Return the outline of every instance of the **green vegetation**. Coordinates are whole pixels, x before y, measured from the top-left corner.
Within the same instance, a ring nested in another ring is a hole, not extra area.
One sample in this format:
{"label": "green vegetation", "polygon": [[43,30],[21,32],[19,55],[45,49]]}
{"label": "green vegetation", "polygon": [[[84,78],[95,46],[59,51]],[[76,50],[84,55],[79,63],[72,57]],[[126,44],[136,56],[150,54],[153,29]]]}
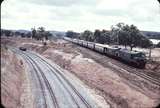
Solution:
{"label": "green vegetation", "polygon": [[112,25],[111,35],[112,33],[112,38],[115,39],[115,40],[119,45],[130,46],[131,50],[132,50],[133,47],[137,47],[137,46],[145,48],[149,47],[153,44],[149,41],[149,39],[144,36],[139,30],[136,26],[132,25],[130,25],[130,26],[126,24],[126,25],[123,23],[118,23],[114,28]]}
{"label": "green vegetation", "polygon": [[87,30],[85,31],[80,35],[80,39],[82,39],[88,41],[94,41],[93,33],[91,31]]}
{"label": "green vegetation", "polygon": [[157,45],[158,48],[160,48],[160,41]]}
{"label": "green vegetation", "polygon": [[9,37],[13,36],[13,32],[10,30],[3,30],[2,28],[1,33],[2,36],[3,34],[8,37]]}
{"label": "green vegetation", "polygon": [[147,48],[151,46],[152,46],[152,42],[143,34],[140,31],[137,27],[133,25],[128,25],[123,23],[119,23],[114,26],[111,27],[111,31],[103,30],[102,31],[98,30],[98,29],[93,32],[89,31],[90,30],[85,30],[84,32],[79,34],[72,31],[68,31],[66,34],[67,37],[73,38],[77,38],[82,39],[88,41],[95,42],[103,44],[109,44],[124,45],[125,47],[128,46],[132,49],[133,47],[137,47],[138,46],[143,48]]}
{"label": "green vegetation", "polygon": [[78,35],[80,34],[73,31],[69,30],[71,31],[67,31],[66,36],[72,38],[79,38],[76,36],[80,36]]}
{"label": "green vegetation", "polygon": [[32,31],[31,35],[32,33],[32,38],[38,40],[44,40],[42,41],[47,40],[53,35],[48,31],[46,31],[44,27],[40,27],[36,30],[35,28],[31,28],[31,33]]}
{"label": "green vegetation", "polygon": [[7,37],[10,37],[17,36],[15,37],[19,36],[23,38],[32,38],[38,40],[47,40],[53,35],[48,31],[46,31],[44,27],[40,27],[36,30],[35,28],[31,28],[31,31],[20,30],[14,31],[16,30],[6,30],[2,29],[1,32],[1,36],[3,36],[3,35]]}

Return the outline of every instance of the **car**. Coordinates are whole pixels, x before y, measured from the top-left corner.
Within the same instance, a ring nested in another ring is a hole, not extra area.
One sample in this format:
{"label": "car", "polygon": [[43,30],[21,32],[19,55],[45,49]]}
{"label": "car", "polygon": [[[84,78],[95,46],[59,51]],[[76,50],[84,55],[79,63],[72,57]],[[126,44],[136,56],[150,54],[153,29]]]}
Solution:
{"label": "car", "polygon": [[24,47],[20,47],[18,48],[22,51],[26,51],[28,49]]}

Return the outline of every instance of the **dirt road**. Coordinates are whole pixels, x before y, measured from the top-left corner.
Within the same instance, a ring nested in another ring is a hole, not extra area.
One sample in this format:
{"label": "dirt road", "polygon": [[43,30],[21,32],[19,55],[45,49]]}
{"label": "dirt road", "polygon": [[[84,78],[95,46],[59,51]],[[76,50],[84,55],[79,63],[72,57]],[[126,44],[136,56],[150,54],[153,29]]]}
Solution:
{"label": "dirt road", "polygon": [[80,81],[75,78],[70,74],[65,71],[65,72],[59,67],[57,65],[47,62],[46,59],[42,58],[41,56],[34,53],[30,51],[26,51],[26,52],[18,50],[19,49],[12,48],[12,51],[19,55],[20,55],[25,59],[28,64],[30,68],[30,77],[32,81],[33,92],[35,99],[35,107],[40,108],[87,108],[97,108],[104,107],[106,108],[110,106],[106,104],[103,106],[98,104],[98,102],[94,99],[93,98],[92,93],[91,95],[88,89],[83,86]]}

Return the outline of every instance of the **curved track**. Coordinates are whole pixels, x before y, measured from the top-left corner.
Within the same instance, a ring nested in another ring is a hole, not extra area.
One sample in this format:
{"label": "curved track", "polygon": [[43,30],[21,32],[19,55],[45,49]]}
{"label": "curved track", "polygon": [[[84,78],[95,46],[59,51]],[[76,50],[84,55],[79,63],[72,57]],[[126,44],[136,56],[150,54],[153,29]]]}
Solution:
{"label": "curved track", "polygon": [[72,80],[68,79],[70,77],[66,77],[66,73],[65,75],[60,69],[55,66],[52,65],[42,58],[36,54],[28,51],[26,52],[21,51],[17,49],[12,49],[14,52],[22,56],[27,62],[31,68],[37,78],[37,82],[39,82],[39,90],[36,91],[40,92],[39,98],[42,98],[42,103],[37,103],[39,104],[43,104],[42,108],[50,107],[51,108],[97,108],[97,104],[89,97],[91,96],[87,96],[87,92],[86,94],[85,91],[79,89],[78,84],[76,87],[76,83],[70,81]]}

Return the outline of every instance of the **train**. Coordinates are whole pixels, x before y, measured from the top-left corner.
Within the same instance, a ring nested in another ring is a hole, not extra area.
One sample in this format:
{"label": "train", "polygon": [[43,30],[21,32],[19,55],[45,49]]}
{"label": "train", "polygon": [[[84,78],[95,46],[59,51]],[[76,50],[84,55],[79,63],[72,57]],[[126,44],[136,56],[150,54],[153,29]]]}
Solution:
{"label": "train", "polygon": [[145,68],[146,63],[147,61],[145,53],[137,51],[131,51],[127,49],[123,48],[119,48],[118,46],[111,46],[97,43],[93,42],[86,41],[78,39],[74,39],[66,37],[64,37],[64,39],[73,43],[79,45],[83,47],[85,47],[89,49],[93,50],[102,54],[104,54],[109,57],[116,59],[125,63],[133,66],[139,68]]}

